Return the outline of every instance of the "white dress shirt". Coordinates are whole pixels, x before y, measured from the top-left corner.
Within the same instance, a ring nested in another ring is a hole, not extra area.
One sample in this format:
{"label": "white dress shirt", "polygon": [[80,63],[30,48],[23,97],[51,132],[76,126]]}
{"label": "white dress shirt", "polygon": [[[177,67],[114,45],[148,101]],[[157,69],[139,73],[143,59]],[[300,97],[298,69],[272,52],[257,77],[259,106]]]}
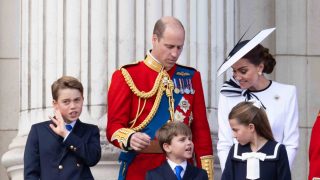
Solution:
{"label": "white dress shirt", "polygon": [[181,179],[184,175],[186,170],[187,165],[187,161],[184,161],[180,164],[178,164],[174,162],[169,159],[167,159],[167,161],[169,165],[174,173],[175,175],[175,167],[177,166],[181,166],[183,169],[181,173]]}

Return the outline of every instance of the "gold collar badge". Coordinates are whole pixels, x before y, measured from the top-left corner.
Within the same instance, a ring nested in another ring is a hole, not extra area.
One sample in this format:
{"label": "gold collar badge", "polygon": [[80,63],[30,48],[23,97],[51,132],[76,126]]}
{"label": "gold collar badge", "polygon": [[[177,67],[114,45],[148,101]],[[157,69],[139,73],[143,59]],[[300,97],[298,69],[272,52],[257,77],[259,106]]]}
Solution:
{"label": "gold collar badge", "polygon": [[153,70],[157,72],[160,72],[163,68],[162,64],[158,62],[149,55],[147,55],[146,60],[145,58],[144,62],[146,65],[147,66]]}

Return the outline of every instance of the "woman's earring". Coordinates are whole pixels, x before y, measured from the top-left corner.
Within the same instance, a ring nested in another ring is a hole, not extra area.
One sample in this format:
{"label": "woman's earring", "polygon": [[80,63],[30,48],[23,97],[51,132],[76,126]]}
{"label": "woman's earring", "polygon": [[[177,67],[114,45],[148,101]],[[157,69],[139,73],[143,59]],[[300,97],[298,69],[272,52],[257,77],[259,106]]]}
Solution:
{"label": "woman's earring", "polygon": [[262,73],[263,72],[258,72],[258,76],[259,74],[261,77]]}

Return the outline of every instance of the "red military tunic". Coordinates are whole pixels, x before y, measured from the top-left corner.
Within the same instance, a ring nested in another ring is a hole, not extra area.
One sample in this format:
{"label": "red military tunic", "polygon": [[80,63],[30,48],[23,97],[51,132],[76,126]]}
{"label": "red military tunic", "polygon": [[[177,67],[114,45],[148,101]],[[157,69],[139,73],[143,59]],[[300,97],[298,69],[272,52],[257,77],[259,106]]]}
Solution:
{"label": "red military tunic", "polygon": [[[189,125],[192,130],[195,154],[197,166],[201,167],[200,157],[212,156],[213,152],[209,126],[206,115],[206,110],[200,74],[198,71],[194,70],[195,72],[188,86],[192,86],[195,91],[195,94],[183,94],[183,101],[189,103],[189,106],[178,106],[175,110],[175,120],[179,120]],[[124,142],[123,144],[117,139],[113,139],[114,134],[118,133],[119,129],[129,128],[133,125],[131,121],[136,117],[139,102],[139,98],[134,94],[127,84],[121,71],[118,70],[113,74],[108,93],[108,111],[107,134],[108,140],[114,145],[122,149],[127,146]],[[157,167],[163,163],[165,159],[165,154],[139,153],[138,154],[129,166],[126,177],[127,180],[135,180],[144,179],[147,171]],[[125,66],[124,68],[128,71],[135,85],[140,91],[149,92],[154,85],[158,74],[158,72],[146,65],[146,60],[148,60],[152,57],[148,56],[145,61],[141,61],[135,64]],[[136,121],[133,126],[134,127],[138,126],[148,115],[155,101],[155,95],[147,100],[144,108],[141,114]],[[177,65],[176,65],[168,71],[171,79],[176,72]],[[144,100],[140,99],[140,111],[144,103]]]}
{"label": "red military tunic", "polygon": [[320,113],[319,111],[317,118],[313,127],[312,130],[310,142],[309,151],[309,174],[309,180],[311,180],[314,178],[319,178],[320,180]]}

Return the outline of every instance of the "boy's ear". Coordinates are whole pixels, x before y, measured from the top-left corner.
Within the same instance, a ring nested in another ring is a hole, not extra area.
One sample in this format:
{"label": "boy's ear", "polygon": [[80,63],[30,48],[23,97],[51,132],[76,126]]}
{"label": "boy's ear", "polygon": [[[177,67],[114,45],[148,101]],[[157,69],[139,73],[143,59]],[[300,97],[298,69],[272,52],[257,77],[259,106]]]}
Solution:
{"label": "boy's ear", "polygon": [[164,143],[163,145],[163,149],[167,152],[171,152],[171,145],[167,143]]}
{"label": "boy's ear", "polygon": [[54,109],[57,109],[57,101],[55,100],[53,100],[52,103]]}

